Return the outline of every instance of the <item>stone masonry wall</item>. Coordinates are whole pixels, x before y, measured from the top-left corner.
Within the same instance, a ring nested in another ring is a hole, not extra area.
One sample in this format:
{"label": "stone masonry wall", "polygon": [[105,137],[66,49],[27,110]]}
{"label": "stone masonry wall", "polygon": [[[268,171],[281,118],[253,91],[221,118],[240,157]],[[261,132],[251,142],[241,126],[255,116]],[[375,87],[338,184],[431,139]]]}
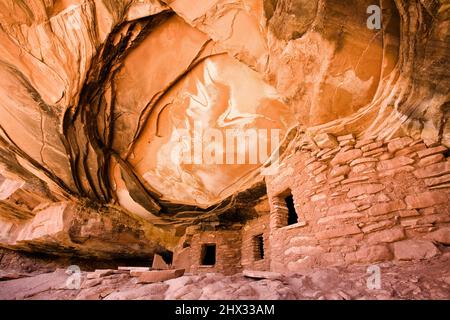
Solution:
{"label": "stone masonry wall", "polygon": [[[195,273],[201,273],[218,272],[226,275],[233,274],[241,271],[241,235],[239,230],[235,231],[205,231],[194,234],[191,241],[191,247],[189,253],[191,261],[190,272]],[[216,244],[216,262],[214,266],[201,266],[202,252],[202,247],[206,244]]]}
{"label": "stone masonry wall", "polygon": [[[244,269],[253,270],[269,270],[270,266],[270,255],[269,222],[269,215],[266,215],[250,221],[243,227],[242,232],[242,256],[241,263]],[[263,235],[264,243],[264,259],[258,259],[258,255],[256,251],[258,250],[258,246],[255,242],[255,237],[259,235]]]}
{"label": "stone masonry wall", "polygon": [[[301,148],[283,164],[280,174],[266,178],[271,209],[270,220],[271,271],[294,271],[311,267],[374,262],[396,259],[403,260],[427,258],[439,254],[439,246],[450,245],[450,162],[447,149],[443,146],[428,147],[420,140],[404,137],[387,141],[365,140],[356,140],[353,135],[337,137],[327,134],[316,136],[315,141],[319,147],[314,150],[306,150],[307,146]],[[298,218],[298,224],[285,226],[287,210],[283,197],[289,188],[292,193]]]}
{"label": "stone masonry wall", "polygon": [[[197,228],[188,231],[186,235],[181,238],[179,243],[174,251],[173,265],[177,268],[183,268],[188,272],[194,273],[215,272],[219,272],[227,274],[233,274],[242,271],[242,269],[257,270],[269,270],[270,263],[269,215],[267,211],[264,215],[249,221],[239,230],[220,231],[202,231]],[[202,248],[203,244],[216,244],[216,262],[215,266],[201,266]],[[259,259],[257,255],[257,245],[255,242],[255,237],[263,234],[264,244],[264,259]]]}

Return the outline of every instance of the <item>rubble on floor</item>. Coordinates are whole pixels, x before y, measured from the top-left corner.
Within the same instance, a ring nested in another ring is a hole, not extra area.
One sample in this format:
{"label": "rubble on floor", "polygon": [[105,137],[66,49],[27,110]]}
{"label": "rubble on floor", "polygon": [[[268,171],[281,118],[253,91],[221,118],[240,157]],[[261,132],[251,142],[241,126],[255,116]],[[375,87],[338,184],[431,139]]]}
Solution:
{"label": "rubble on floor", "polygon": [[[244,299],[311,299],[315,300],[330,299],[334,300],[395,299],[450,299],[450,253],[448,252],[440,256],[428,260],[387,262],[379,264],[380,287],[373,286],[374,266],[367,265],[324,268],[297,273],[287,273],[275,278],[273,273],[250,271],[230,276],[226,276],[216,273],[209,273],[194,275],[188,274],[160,282],[146,284],[140,283],[139,278],[131,276],[130,268],[127,270],[97,270],[93,272],[81,272],[80,289],[72,290],[67,289],[68,277],[65,269],[58,269],[53,272],[0,282],[0,299],[66,299],[87,300],[178,299],[186,300],[207,299],[229,300]],[[158,272],[167,272],[175,274],[177,270],[155,271]],[[141,271],[145,274],[153,271]]]}

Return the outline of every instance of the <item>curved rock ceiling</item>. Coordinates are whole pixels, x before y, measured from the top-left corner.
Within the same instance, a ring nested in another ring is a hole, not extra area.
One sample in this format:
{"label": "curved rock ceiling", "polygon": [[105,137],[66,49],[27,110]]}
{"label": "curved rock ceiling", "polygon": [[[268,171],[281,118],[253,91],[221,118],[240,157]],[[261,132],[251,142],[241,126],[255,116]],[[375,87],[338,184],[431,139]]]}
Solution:
{"label": "curved rock ceiling", "polygon": [[[116,149],[131,145],[123,154],[138,176],[163,195],[162,199],[195,205],[206,206],[226,198],[238,190],[248,175],[259,168],[259,164],[227,164],[224,158],[220,161],[207,163],[207,159],[201,159],[196,163],[191,162],[176,164],[171,157],[178,145],[177,136],[186,131],[186,137],[196,138],[203,148],[207,148],[201,136],[195,137],[197,131],[209,132],[218,129],[222,138],[226,136],[226,130],[268,129],[280,129],[282,135],[294,122],[287,106],[282,102],[275,89],[264,82],[261,76],[249,67],[226,54],[215,49],[206,35],[189,25],[177,16],[173,16],[157,28],[125,59],[122,67],[113,80],[117,93],[114,103],[117,109],[124,110],[124,115],[116,119],[117,135],[114,139]],[[147,120],[141,123],[142,131],[136,135],[134,126],[130,126],[130,118],[139,119],[140,115],[136,110],[148,110]],[[217,146],[209,146],[214,150],[218,147],[225,149],[225,141],[210,141]],[[187,152],[194,156],[194,141],[186,143]],[[200,50],[204,50],[203,57],[198,57]],[[165,48],[155,52],[152,48]],[[198,62],[192,65],[192,61],[197,58]],[[246,153],[250,152],[248,143]]]}
{"label": "curved rock ceiling", "polygon": [[[222,162],[178,163],[171,158],[179,146],[179,131],[195,136],[196,127],[225,136],[228,129],[240,134],[248,129],[264,132],[278,129],[280,144],[289,143],[294,134],[310,140],[319,133],[345,134],[350,132],[362,136],[392,137],[401,133],[423,138],[429,146],[439,142],[450,147],[449,97],[449,5],[447,0],[388,0],[374,1],[382,8],[382,29],[367,28],[367,8],[375,2],[371,0],[119,0],[0,0],[0,7],[0,130],[2,174],[12,179],[33,181],[36,193],[49,200],[71,199],[118,206],[151,221],[162,216],[185,211],[204,212],[262,181],[261,169],[264,163],[239,164]],[[210,140],[210,150],[221,150],[224,141]],[[276,152],[278,144],[267,135],[269,152]],[[248,157],[252,151],[249,147],[232,152]],[[194,138],[186,148],[192,153]],[[226,151],[219,155],[224,159]]]}

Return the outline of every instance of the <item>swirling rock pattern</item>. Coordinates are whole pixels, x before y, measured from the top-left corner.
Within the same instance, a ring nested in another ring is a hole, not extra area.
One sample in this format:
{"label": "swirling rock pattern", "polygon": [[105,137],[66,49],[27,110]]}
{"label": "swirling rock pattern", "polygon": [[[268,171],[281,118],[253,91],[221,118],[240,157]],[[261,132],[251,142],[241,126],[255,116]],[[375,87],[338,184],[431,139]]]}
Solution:
{"label": "swirling rock pattern", "polygon": [[[228,226],[248,218],[256,201],[266,194],[262,171],[263,162],[241,165],[224,163],[178,164],[171,161],[177,133],[181,130],[192,133],[195,125],[221,132],[246,129],[279,130],[282,157],[288,157],[306,137],[330,146],[336,143],[332,137],[353,134],[362,140],[375,137],[387,140],[403,135],[421,140],[429,147],[450,145],[449,97],[450,3],[446,0],[376,0],[382,11],[382,28],[373,30],[367,27],[367,9],[374,1],[366,0],[116,0],[0,0],[0,161],[1,165],[0,214],[0,243],[8,248],[63,253],[74,250],[86,255],[102,256],[116,253],[138,255],[174,248],[187,227],[201,223],[211,226]],[[247,157],[251,150],[240,150]],[[103,249],[99,243],[109,243]]]}

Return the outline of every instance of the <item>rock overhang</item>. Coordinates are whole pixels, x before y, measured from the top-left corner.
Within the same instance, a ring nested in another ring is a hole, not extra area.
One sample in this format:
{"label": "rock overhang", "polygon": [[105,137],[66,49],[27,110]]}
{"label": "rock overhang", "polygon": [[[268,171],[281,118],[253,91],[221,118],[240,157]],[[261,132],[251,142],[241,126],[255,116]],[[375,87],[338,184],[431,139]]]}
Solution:
{"label": "rock overhang", "polygon": [[[196,119],[207,129],[241,128],[246,129],[281,129],[286,136],[294,124],[304,127],[296,132],[305,142],[321,133],[337,135],[351,132],[363,137],[390,138],[400,133],[422,138],[430,145],[441,142],[448,145],[448,73],[437,64],[448,55],[448,14],[444,7],[418,1],[413,3],[382,1],[383,25],[381,30],[369,30],[366,25],[368,1],[354,1],[351,5],[327,1],[323,3],[285,0],[273,1],[199,1],[195,7],[188,1],[57,1],[50,4],[37,1],[21,1],[16,15],[2,17],[1,49],[5,54],[1,66],[4,116],[2,120],[2,156],[5,168],[20,180],[38,179],[33,183],[41,201],[78,201],[85,198],[103,205],[115,205],[145,221],[169,229],[210,220],[239,205],[232,201],[240,195],[258,194],[252,186],[258,186],[260,164],[243,165],[218,164],[173,166],[167,161],[174,129],[192,128]],[[429,37],[428,48],[420,38],[411,36],[414,30]],[[17,216],[33,215],[30,210],[13,208]],[[253,200],[241,195],[242,202],[253,204]],[[240,182],[251,173],[255,174],[245,183]],[[4,13],[13,9],[6,3]],[[35,9],[33,15],[28,14],[31,7]]]}

